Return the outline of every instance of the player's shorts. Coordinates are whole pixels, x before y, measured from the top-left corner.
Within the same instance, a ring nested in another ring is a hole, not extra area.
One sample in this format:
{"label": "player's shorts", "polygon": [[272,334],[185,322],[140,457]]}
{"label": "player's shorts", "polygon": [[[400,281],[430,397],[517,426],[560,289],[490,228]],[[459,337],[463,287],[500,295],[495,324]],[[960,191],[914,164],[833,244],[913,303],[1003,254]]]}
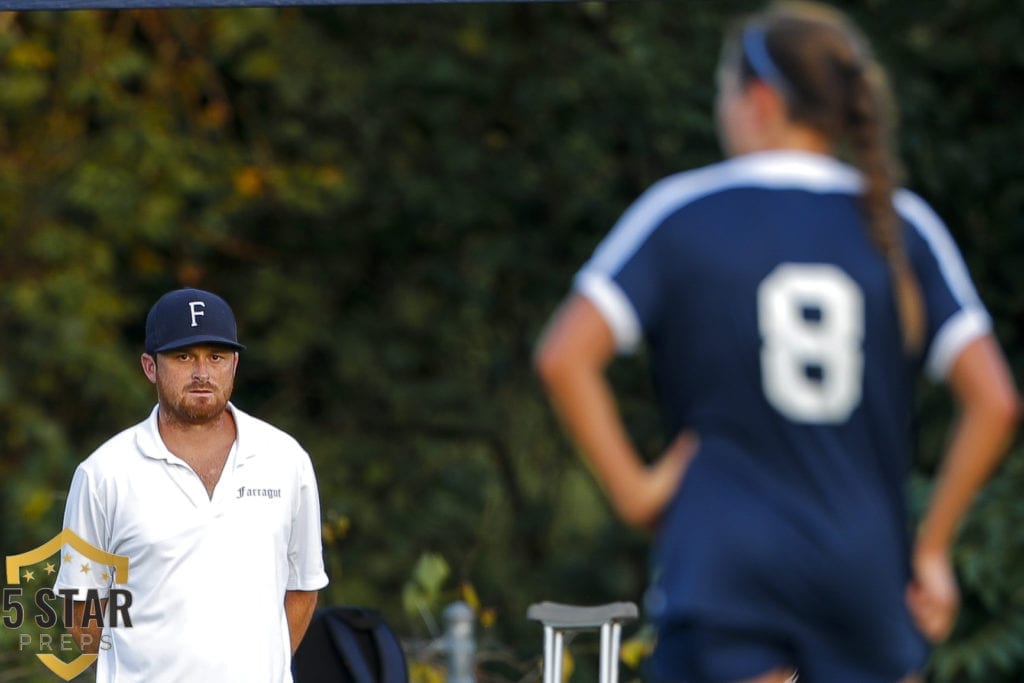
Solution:
{"label": "player's shorts", "polygon": [[828,638],[810,632],[783,638],[780,634],[690,622],[669,625],[660,629],[657,647],[651,663],[650,679],[655,683],[723,683],[746,680],[774,671],[796,669],[799,683],[895,683],[913,672],[875,671],[865,670],[864,662],[851,660],[849,653],[837,651]]}
{"label": "player's shorts", "polygon": [[705,626],[690,623],[673,625],[660,630],[656,652],[653,662],[653,679],[659,683],[694,683],[710,681],[717,683],[745,680],[770,671],[793,666],[794,655],[785,642],[776,641],[761,634],[733,628]]}
{"label": "player's shorts", "polygon": [[788,496],[780,483],[746,461],[729,462],[746,454],[726,443],[705,439],[676,496],[666,509],[655,547],[653,578],[646,609],[660,631],[654,662],[659,681],[669,683],[728,682],[748,679],[782,667],[799,669],[801,683],[894,683],[923,666],[928,650],[910,615],[905,600],[907,577],[903,531],[877,486],[853,484],[820,501],[798,491]]}

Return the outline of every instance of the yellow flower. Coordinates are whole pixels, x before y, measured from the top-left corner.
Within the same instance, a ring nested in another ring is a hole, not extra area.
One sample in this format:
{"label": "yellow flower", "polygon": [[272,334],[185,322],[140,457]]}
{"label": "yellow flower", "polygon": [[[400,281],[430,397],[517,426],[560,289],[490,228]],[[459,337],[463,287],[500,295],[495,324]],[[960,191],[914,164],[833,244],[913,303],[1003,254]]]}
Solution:
{"label": "yellow flower", "polygon": [[459,590],[461,597],[468,605],[472,610],[474,614],[478,614],[481,607],[480,601],[477,593],[473,585],[468,581],[462,581],[459,586]]}
{"label": "yellow flower", "polygon": [[445,678],[444,671],[440,668],[434,665],[420,662],[410,662],[409,667],[409,679],[410,683],[445,683]]}
{"label": "yellow flower", "polygon": [[652,626],[648,625],[642,628],[632,637],[622,643],[620,650],[620,660],[632,669],[638,669],[642,660],[650,656],[653,652],[656,640],[656,634]]}
{"label": "yellow flower", "polygon": [[245,166],[236,171],[233,179],[236,192],[245,197],[254,197],[259,195],[263,192],[264,182],[263,174],[258,168],[251,166]]}

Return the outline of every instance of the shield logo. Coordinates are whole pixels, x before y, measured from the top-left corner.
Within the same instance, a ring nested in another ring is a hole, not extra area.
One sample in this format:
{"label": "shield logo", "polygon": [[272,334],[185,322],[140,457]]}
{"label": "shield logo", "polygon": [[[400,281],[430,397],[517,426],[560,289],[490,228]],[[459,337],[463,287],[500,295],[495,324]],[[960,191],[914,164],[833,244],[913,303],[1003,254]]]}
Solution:
{"label": "shield logo", "polygon": [[[127,583],[129,573],[129,557],[109,553],[91,544],[70,530],[65,528],[50,540],[34,549],[17,555],[7,556],[6,561],[6,571],[7,583],[17,585],[21,583],[22,575],[22,568],[34,565],[60,551],[66,544],[89,560],[103,566],[114,567],[113,582],[119,584]],[[37,657],[45,666],[64,681],[69,681],[80,674],[98,658],[97,654],[81,654],[71,662],[65,662],[52,653],[37,653]]]}

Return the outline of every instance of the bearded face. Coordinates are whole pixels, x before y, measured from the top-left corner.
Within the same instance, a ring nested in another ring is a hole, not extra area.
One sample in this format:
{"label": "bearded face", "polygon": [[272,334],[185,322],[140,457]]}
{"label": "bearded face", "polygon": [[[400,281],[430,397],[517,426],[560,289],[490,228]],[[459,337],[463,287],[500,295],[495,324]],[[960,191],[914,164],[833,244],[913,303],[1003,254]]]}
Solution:
{"label": "bearded face", "polygon": [[235,352],[222,347],[208,346],[195,346],[160,354],[153,367],[153,380],[156,387],[159,403],[165,418],[188,425],[201,425],[218,419],[225,410],[233,390],[237,356]]}

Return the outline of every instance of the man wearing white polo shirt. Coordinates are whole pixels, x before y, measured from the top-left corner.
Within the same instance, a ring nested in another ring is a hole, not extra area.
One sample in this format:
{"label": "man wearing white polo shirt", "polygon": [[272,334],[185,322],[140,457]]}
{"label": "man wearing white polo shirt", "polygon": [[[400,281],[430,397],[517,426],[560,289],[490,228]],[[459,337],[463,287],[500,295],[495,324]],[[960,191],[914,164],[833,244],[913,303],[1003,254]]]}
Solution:
{"label": "man wearing white polo shirt", "polygon": [[[291,681],[290,660],[311,619],[318,591],[329,582],[323,568],[318,491],[310,457],[292,437],[230,404],[240,349],[234,316],[226,301],[209,292],[187,288],[167,293],[154,304],[146,320],[146,347],[140,363],[159,400],[148,419],[110,439],[77,467],[68,496],[64,525],[101,550],[128,557],[129,570],[126,584],[112,566],[95,566],[66,546],[56,589],[79,589],[72,632],[84,652],[99,652],[97,681],[155,683],[162,681],[272,683]],[[112,582],[131,596],[118,624],[83,623],[89,588],[102,598],[109,597]]]}

